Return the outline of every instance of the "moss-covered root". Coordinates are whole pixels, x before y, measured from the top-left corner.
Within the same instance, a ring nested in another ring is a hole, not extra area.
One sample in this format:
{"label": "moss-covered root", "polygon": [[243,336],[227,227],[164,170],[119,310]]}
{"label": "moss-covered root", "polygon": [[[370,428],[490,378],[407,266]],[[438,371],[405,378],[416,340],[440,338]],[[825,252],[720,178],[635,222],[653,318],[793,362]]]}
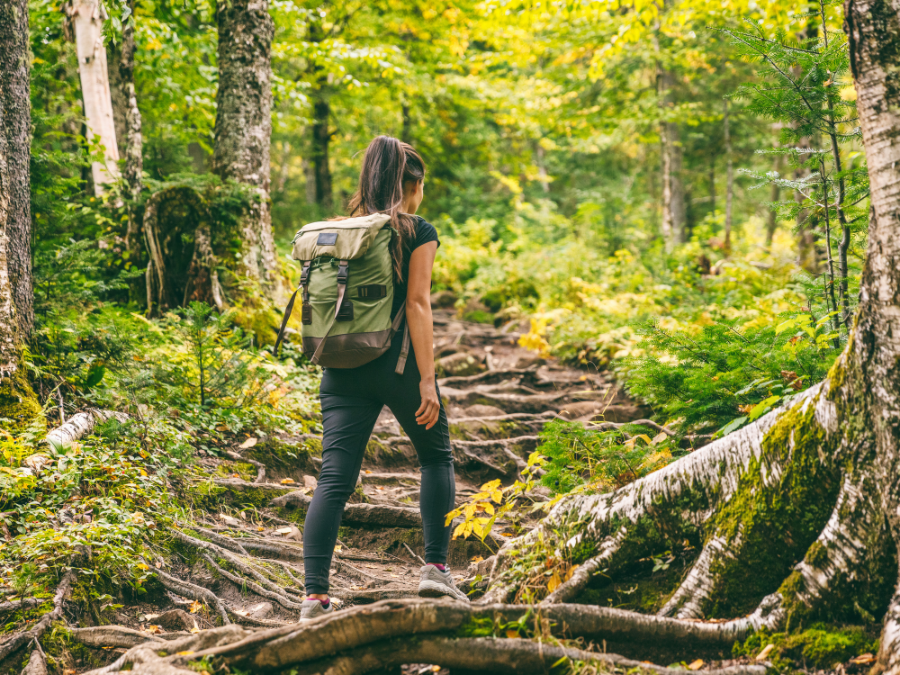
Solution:
{"label": "moss-covered root", "polygon": [[7,370],[0,363],[0,418],[8,420],[14,430],[23,429],[37,419],[42,417],[43,412],[40,404],[28,381],[23,368]]}
{"label": "moss-covered root", "polygon": [[730,540],[720,536],[714,536],[708,541],[683,582],[658,613],[659,616],[687,619],[703,618],[707,609],[711,603],[716,587],[714,570],[721,569],[735,560],[735,551],[740,545],[740,532],[738,535]]}

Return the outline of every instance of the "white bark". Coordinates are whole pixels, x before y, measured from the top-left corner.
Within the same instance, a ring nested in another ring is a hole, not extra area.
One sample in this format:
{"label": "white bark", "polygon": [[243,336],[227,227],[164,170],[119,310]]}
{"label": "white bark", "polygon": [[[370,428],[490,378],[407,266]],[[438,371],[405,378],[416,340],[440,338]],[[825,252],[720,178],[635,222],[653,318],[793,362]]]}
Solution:
{"label": "white bark", "polygon": [[92,174],[96,196],[101,196],[105,191],[105,187],[119,179],[119,159],[109,82],[106,50],[103,39],[102,26],[106,14],[97,0],[73,0],[68,11],[74,31],[82,89],[84,109],[88,132],[88,141],[93,144],[95,140],[103,146],[104,161],[92,163]]}
{"label": "white bark", "polygon": [[91,411],[79,413],[71,417],[68,422],[50,431],[47,435],[45,440],[49,445],[59,448],[68,447],[81,438],[93,431],[97,424],[114,418],[123,423],[129,419],[129,415],[125,413],[103,410],[91,410]]}

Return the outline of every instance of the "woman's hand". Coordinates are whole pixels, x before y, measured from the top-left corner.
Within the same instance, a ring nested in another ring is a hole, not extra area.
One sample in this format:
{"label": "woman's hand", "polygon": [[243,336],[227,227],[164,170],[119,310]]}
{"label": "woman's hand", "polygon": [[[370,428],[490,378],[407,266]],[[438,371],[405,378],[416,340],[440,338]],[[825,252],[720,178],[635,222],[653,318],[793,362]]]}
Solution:
{"label": "woman's hand", "polygon": [[421,399],[421,404],[416,413],[416,420],[418,424],[425,425],[427,431],[435,425],[438,420],[440,411],[440,401],[437,394],[436,385],[433,379],[427,380],[423,379],[419,384]]}

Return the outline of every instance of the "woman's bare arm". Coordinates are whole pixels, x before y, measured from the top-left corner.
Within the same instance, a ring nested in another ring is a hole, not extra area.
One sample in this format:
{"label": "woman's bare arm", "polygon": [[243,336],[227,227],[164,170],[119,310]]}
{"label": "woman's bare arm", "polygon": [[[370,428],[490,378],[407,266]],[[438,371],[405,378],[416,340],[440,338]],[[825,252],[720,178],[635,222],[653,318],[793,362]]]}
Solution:
{"label": "woman's bare arm", "polygon": [[436,389],[433,343],[433,319],[430,301],[430,294],[432,270],[437,248],[437,242],[430,242],[415,249],[411,255],[408,276],[408,284],[406,306],[406,314],[412,345],[421,379],[420,384],[421,404],[416,413],[417,422],[429,429],[438,421],[440,405]]}

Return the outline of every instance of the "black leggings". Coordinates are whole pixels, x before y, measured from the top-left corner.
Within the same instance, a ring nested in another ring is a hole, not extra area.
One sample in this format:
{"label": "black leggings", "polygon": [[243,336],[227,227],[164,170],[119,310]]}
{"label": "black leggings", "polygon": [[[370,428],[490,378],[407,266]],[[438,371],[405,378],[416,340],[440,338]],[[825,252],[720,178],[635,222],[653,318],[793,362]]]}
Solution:
{"label": "black leggings", "polygon": [[437,422],[429,431],[415,421],[415,414],[421,403],[419,388],[420,377],[414,354],[411,349],[403,376],[394,373],[403,336],[400,330],[388,352],[368,364],[352,369],[325,369],[320,389],[323,424],[323,461],[317,486],[306,517],[303,536],[306,593],[325,594],[329,589],[329,571],[344,506],[355,487],[368,441],[383,406],[387,405],[413,443],[421,466],[420,510],[423,522],[426,562],[442,564],[446,562],[451,528],[444,526],[446,514],[455,507],[455,483],[448,420],[442,404]]}

